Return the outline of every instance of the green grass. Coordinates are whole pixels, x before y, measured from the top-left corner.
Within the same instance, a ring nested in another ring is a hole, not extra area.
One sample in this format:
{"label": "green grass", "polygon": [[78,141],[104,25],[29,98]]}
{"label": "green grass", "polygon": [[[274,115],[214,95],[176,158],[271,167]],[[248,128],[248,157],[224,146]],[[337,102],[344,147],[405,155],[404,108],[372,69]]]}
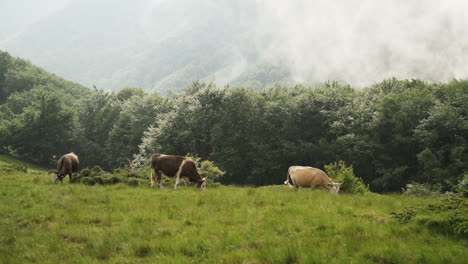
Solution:
{"label": "green grass", "polygon": [[[32,163],[21,161],[20,161],[13,157],[9,155],[4,154],[0,154],[0,166],[7,166],[15,164],[19,165],[24,166],[26,167],[28,171],[35,172],[42,172],[46,170],[46,169],[42,167]],[[55,168],[50,168],[53,169]]]}
{"label": "green grass", "polygon": [[[223,187],[209,188],[203,193],[196,191],[194,187],[181,187],[175,192],[170,185],[163,189],[152,189],[147,186],[133,187],[122,184],[106,186],[87,186],[79,184],[52,184],[50,176],[45,173],[4,172],[0,170],[0,263],[219,263],[462,263],[468,260],[467,240],[432,232],[425,227],[414,224],[401,224],[393,220],[390,213],[406,207],[426,204],[435,200],[394,195],[333,195],[319,191],[301,190],[296,192],[285,186],[273,186],[258,188]],[[0,162],[11,162],[1,155]]]}

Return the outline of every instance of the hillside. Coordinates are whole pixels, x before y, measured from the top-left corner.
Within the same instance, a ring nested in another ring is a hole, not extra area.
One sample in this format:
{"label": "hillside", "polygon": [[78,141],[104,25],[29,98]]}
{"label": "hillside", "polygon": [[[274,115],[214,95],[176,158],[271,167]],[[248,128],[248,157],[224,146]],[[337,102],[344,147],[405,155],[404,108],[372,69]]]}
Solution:
{"label": "hillside", "polygon": [[[50,92],[59,92],[65,95],[68,101],[76,99],[85,95],[90,90],[82,85],[64,79],[54,74],[50,73],[26,60],[12,56],[7,52],[0,50],[0,104],[4,103],[9,95],[16,93],[24,93],[36,89],[46,90]],[[22,105],[27,104],[27,101],[21,101]]]}
{"label": "hillside", "polygon": [[51,184],[51,178],[43,172],[25,172],[6,170],[4,162],[0,163],[0,263],[86,263],[98,261],[102,263],[126,262],[133,263],[163,262],[172,263],[309,263],[313,262],[340,263],[461,263],[468,258],[466,240],[442,233],[415,223],[401,224],[390,215],[410,206],[423,206],[437,201],[436,199],[416,198],[399,195],[334,195],[319,191],[302,190],[295,192],[285,186],[272,186],[260,188],[210,187],[203,193],[196,191],[194,187],[181,187],[175,192],[172,188],[152,189],[147,186],[133,187],[122,184],[107,186],[89,186],[78,184]]}

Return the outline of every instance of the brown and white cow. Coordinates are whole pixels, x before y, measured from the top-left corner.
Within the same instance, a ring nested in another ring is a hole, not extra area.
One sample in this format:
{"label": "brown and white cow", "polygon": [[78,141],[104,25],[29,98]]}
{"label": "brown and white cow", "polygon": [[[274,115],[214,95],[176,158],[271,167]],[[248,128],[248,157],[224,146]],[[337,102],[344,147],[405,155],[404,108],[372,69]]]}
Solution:
{"label": "brown and white cow", "polygon": [[62,183],[64,177],[65,178],[68,174],[70,179],[71,179],[73,173],[78,172],[79,168],[79,161],[78,157],[75,153],[71,152],[62,156],[57,162],[57,171],[49,171],[49,173],[55,173],[54,178],[54,182],[59,179]]}
{"label": "brown and white cow", "polygon": [[178,183],[179,185],[180,178],[184,177],[188,178],[189,182],[194,182],[196,186],[200,191],[204,191],[206,186],[206,177],[202,179],[198,172],[195,164],[192,159],[181,156],[179,156],[160,154],[155,154],[151,156],[150,163],[152,171],[151,178],[151,187],[154,187],[156,183],[162,188],[162,177],[161,172],[165,175],[169,177],[175,177],[176,179],[174,189],[177,189]]}
{"label": "brown and white cow", "polygon": [[326,173],[319,169],[311,167],[299,166],[291,166],[288,170],[287,177],[286,181],[283,183],[289,185],[292,189],[293,185],[296,189],[299,187],[305,187],[315,189],[323,189],[337,194],[342,184],[343,183],[336,183],[331,180]]}

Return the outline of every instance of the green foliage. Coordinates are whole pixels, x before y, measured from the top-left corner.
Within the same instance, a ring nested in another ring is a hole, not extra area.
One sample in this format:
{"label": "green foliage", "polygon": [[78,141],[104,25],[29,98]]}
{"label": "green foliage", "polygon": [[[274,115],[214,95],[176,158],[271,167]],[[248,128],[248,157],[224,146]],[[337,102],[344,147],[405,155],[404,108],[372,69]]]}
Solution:
{"label": "green foliage", "polygon": [[341,192],[356,194],[356,193],[363,194],[369,192],[369,187],[365,185],[361,179],[355,176],[352,166],[347,166],[343,160],[338,162],[332,163],[325,166],[327,173],[331,179],[335,182],[342,183],[340,190]]}
{"label": "green foliage", "polygon": [[81,169],[80,176],[83,177],[89,177],[91,174],[91,170],[87,168],[86,168],[82,170]]}
{"label": "green foliage", "polygon": [[127,184],[128,185],[133,187],[137,187],[139,185],[139,181],[136,179],[130,179],[126,182]]}
{"label": "green foliage", "polygon": [[91,185],[91,186],[95,184],[95,181],[93,177],[82,177],[81,179],[81,183],[85,185]]}
{"label": "green foliage", "polygon": [[440,186],[436,186],[426,183],[421,184],[419,183],[410,183],[412,184],[407,184],[405,189],[403,189],[403,193],[406,195],[410,196],[425,197],[437,197],[442,195],[440,188]]}
{"label": "green foliage", "polygon": [[411,222],[426,226],[432,230],[448,234],[454,234],[464,238],[468,238],[468,198],[464,197],[461,195],[453,195],[424,206],[412,207],[407,208],[402,211],[393,214],[394,218],[403,223],[409,223]]}
{"label": "green foliage", "polygon": [[99,174],[103,172],[102,168],[99,166],[94,166],[91,170],[91,172],[95,174]]}
{"label": "green foliage", "polygon": [[105,178],[100,176],[96,176],[94,177],[93,178],[95,183],[98,184],[102,185],[104,184],[104,180]]}
{"label": "green foliage", "polygon": [[220,180],[221,178],[225,173],[224,171],[223,171],[212,161],[207,160],[201,161],[201,158],[197,157],[191,157],[189,156],[194,162],[198,169],[201,176],[202,177],[208,177],[208,180],[215,182]]}
{"label": "green foliage", "polygon": [[[150,154],[161,153],[180,155],[191,153],[205,161],[199,164],[201,173],[224,184],[243,184],[257,186],[282,183],[289,165],[301,165],[319,167],[340,160],[353,165],[353,170],[373,192],[398,192],[410,182],[441,184],[444,191],[451,190],[450,183],[458,183],[468,171],[468,80],[455,80],[448,83],[432,84],[417,80],[388,79],[369,87],[358,90],[335,81],[311,86],[297,85],[293,87],[274,86],[262,91],[244,88],[221,87],[196,81],[181,93],[164,96],[154,93],[147,93],[139,88],[127,88],[115,93],[85,88],[59,78],[9,54],[0,52],[0,95],[6,95],[0,99],[0,151],[14,154],[52,168],[60,155],[73,151],[79,156],[81,167],[99,166],[108,172],[114,168],[130,166],[136,168],[147,166]],[[124,179],[133,178],[146,179],[149,172],[117,172],[117,177]],[[98,171],[85,176],[111,177]],[[342,179],[351,182],[357,181],[350,177]]]}
{"label": "green foliage", "polygon": [[86,177],[81,173],[73,173],[72,176],[69,181],[71,183],[81,183],[81,181],[82,177]]}

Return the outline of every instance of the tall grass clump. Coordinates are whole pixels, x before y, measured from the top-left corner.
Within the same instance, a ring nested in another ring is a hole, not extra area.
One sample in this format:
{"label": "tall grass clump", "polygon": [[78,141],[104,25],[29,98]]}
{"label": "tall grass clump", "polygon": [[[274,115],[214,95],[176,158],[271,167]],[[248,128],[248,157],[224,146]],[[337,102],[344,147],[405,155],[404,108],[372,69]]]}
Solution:
{"label": "tall grass clump", "polygon": [[344,161],[341,161],[325,165],[325,169],[328,175],[336,182],[342,183],[340,191],[347,193],[354,194],[363,194],[369,192],[369,187],[363,183],[362,179],[355,176],[352,166],[347,166]]}

